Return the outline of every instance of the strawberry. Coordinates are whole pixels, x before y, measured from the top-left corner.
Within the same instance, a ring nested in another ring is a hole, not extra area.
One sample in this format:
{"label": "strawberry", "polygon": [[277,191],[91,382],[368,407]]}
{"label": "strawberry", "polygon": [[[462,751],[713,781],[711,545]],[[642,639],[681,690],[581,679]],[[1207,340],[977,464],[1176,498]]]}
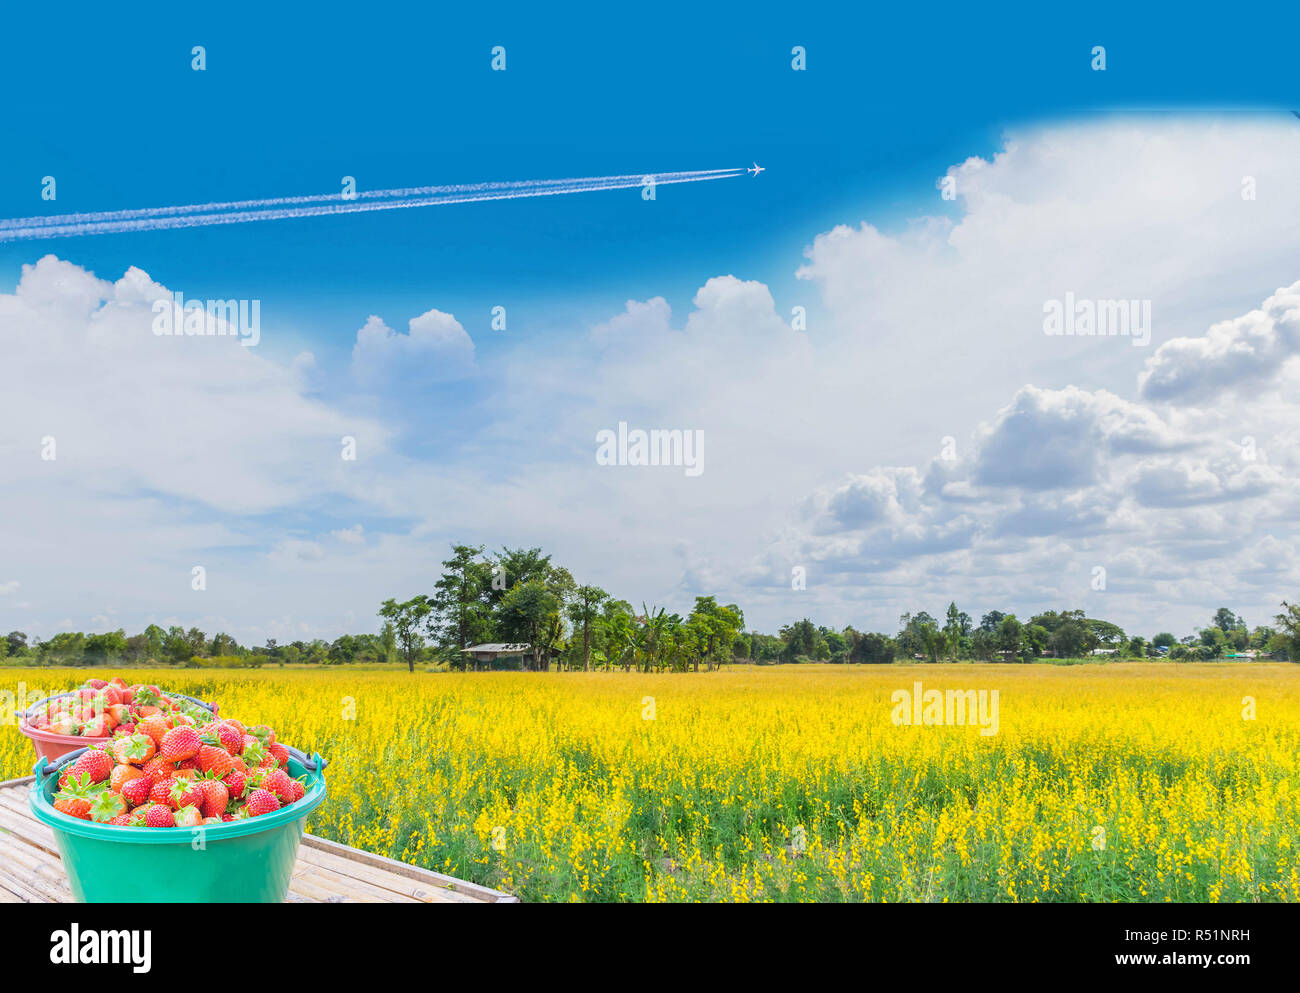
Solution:
{"label": "strawberry", "polygon": [[163,804],[154,804],[148,808],[144,818],[145,825],[149,827],[176,827],[175,815],[171,808]]}
{"label": "strawberry", "polygon": [[131,717],[130,708],[121,703],[115,703],[110,705],[106,713],[115,722],[115,726],[120,726],[128,722]]}
{"label": "strawberry", "polygon": [[176,772],[175,765],[156,755],[155,757],[145,762],[142,768],[145,774],[156,780],[162,778],[172,778]]}
{"label": "strawberry", "polygon": [[244,725],[237,720],[230,718],[224,718],[222,723],[232,728],[242,737],[248,733]]}
{"label": "strawberry", "polygon": [[236,800],[241,798],[245,792],[246,784],[246,778],[243,772],[238,770],[233,770],[224,777],[222,781],[226,786],[229,797]]}
{"label": "strawberry", "polygon": [[122,787],[126,782],[144,776],[143,772],[138,768],[130,765],[120,764],[113,768],[109,781],[109,788],[120,793]]}
{"label": "strawberry", "polygon": [[156,804],[167,805],[170,807],[170,797],[173,784],[174,781],[170,778],[162,778],[154,780],[150,788],[149,799]]}
{"label": "strawberry", "polygon": [[121,795],[105,789],[91,802],[90,815],[92,820],[103,823],[108,822],[127,813],[127,804]]}
{"label": "strawberry", "polygon": [[205,817],[219,817],[225,810],[229,801],[229,792],[225,784],[220,779],[204,777],[196,781],[196,788],[202,792],[203,798],[199,808]]}
{"label": "strawberry", "polygon": [[199,737],[192,727],[178,725],[163,736],[160,752],[165,759],[176,762],[191,758],[197,754],[200,746]]}
{"label": "strawberry", "polygon": [[151,738],[157,746],[161,745],[164,736],[170,728],[166,718],[160,714],[143,717],[138,724],[138,730]]}
{"label": "strawberry", "polygon": [[203,822],[203,818],[199,810],[194,805],[187,805],[176,811],[175,816],[176,826],[185,827],[193,827]]}
{"label": "strawberry", "polygon": [[196,782],[184,779],[176,779],[171,781],[168,796],[168,801],[173,808],[177,810],[189,806],[197,807],[202,803],[204,794],[197,786]]}
{"label": "strawberry", "polygon": [[269,745],[268,750],[275,759],[279,768],[287,768],[290,756],[286,747],[279,743],[274,741]]}
{"label": "strawberry", "polygon": [[83,686],[94,690],[98,690],[110,684],[106,681],[98,678],[92,678],[87,680],[86,680]]}
{"label": "strawberry", "polygon": [[293,793],[292,802],[296,802],[305,796],[306,788],[304,783],[301,780],[295,779],[291,781],[291,788]]}
{"label": "strawberry", "polygon": [[142,765],[155,756],[156,748],[152,738],[145,734],[136,734],[131,736],[116,739],[111,746],[114,755],[118,761],[125,764]]}
{"label": "strawberry", "polygon": [[60,714],[50,720],[49,729],[51,733],[70,736],[77,734],[79,729],[79,722],[68,714]]}
{"label": "strawberry", "polygon": [[118,826],[129,826],[133,823],[130,814],[122,814],[112,817],[107,823]]}
{"label": "strawberry", "polygon": [[90,819],[92,802],[103,787],[95,786],[88,774],[75,778],[70,778],[67,784],[55,795],[53,805],[59,812],[81,819]]}
{"label": "strawberry", "polygon": [[239,730],[227,723],[217,724],[215,731],[217,737],[221,744],[231,756],[236,756],[242,753],[244,745],[243,735]]}
{"label": "strawberry", "polygon": [[249,729],[247,733],[255,737],[265,745],[268,746],[275,742],[275,735],[273,730],[267,725],[257,725]]}
{"label": "strawberry", "polygon": [[89,775],[93,783],[106,782],[110,777],[114,767],[113,759],[107,752],[97,749],[91,749],[78,758],[72,768],[73,776]]}
{"label": "strawberry", "polygon": [[187,726],[193,729],[198,725],[195,719],[186,714],[181,713],[173,714],[173,720],[174,726],[179,727],[183,725]]}
{"label": "strawberry", "polygon": [[108,736],[111,731],[108,718],[101,715],[90,719],[80,724],[77,733],[84,737],[92,737],[99,738]]}
{"label": "strawberry", "polygon": [[250,735],[245,735],[243,739],[243,746],[241,757],[248,768],[254,768],[261,764],[267,754],[265,746],[257,739]]}
{"label": "strawberry", "polygon": [[278,799],[268,791],[258,788],[251,792],[243,809],[247,812],[247,816],[258,816],[273,812],[280,809],[281,805]]}
{"label": "strawberry", "polygon": [[[233,758],[229,752],[219,744],[201,744],[197,757],[198,767],[205,773],[210,772],[215,774],[215,778],[221,779],[234,768]],[[213,736],[211,740],[215,742],[220,740]]]}
{"label": "strawberry", "polygon": [[137,777],[130,779],[121,787],[120,792],[124,799],[133,807],[139,806],[145,803],[150,799],[153,785],[153,780],[141,774]]}
{"label": "strawberry", "polygon": [[283,804],[291,803],[294,799],[291,785],[292,781],[288,775],[283,770],[276,768],[268,773],[263,779],[261,788],[271,793]]}

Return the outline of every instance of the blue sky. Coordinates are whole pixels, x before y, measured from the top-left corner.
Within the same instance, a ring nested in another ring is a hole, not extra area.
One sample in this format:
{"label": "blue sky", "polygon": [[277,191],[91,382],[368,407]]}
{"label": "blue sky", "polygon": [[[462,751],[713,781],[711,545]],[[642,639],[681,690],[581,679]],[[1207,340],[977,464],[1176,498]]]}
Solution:
{"label": "blue sky", "polygon": [[[1079,191],[1150,180],[1123,142],[1090,173],[1054,168],[1053,147],[1100,146],[1132,127],[1151,137],[1150,161],[1179,172],[1178,148],[1199,162],[1230,147],[1268,149],[1300,127],[1286,16],[1270,12],[1207,25],[1116,4],[1002,16],[976,12],[667,7],[632,14],[594,6],[585,13],[352,10],[302,17],[265,6],[84,12],[52,24],[38,8],[7,12],[0,38],[0,79],[14,99],[0,125],[0,218],[335,191],[348,174],[364,189],[764,164],[762,177],[663,188],[649,204],[635,190],[206,228],[0,244],[0,293],[13,293],[28,266],[47,254],[111,284],[133,267],[190,297],[260,299],[264,332],[255,363],[225,354],[205,381],[186,352],[155,360],[200,406],[248,408],[249,434],[232,449],[200,433],[152,436],[137,419],[176,408],[161,390],[147,410],[123,410],[103,463],[68,469],[66,505],[47,480],[10,469],[11,528],[29,500],[87,520],[120,506],[125,534],[168,534],[145,563],[109,540],[102,549],[133,582],[129,596],[99,569],[70,585],[48,563],[81,561],[71,533],[0,568],[0,627],[128,626],[171,619],[258,639],[374,627],[367,598],[416,592],[451,538],[541,545],[615,593],[687,606],[694,592],[726,591],[766,629],[794,616],[889,629],[901,603],[941,610],[948,590],[993,598],[983,573],[1017,568],[1014,550],[967,546],[962,563],[944,557],[960,534],[995,536],[1036,513],[1060,524],[1053,562],[1076,554],[1085,576],[1097,547],[1064,549],[1078,520],[1034,505],[1035,486],[1022,486],[1009,517],[964,523],[950,510],[825,548],[836,487],[890,487],[897,514],[913,513],[898,478],[873,467],[925,466],[939,437],[998,431],[1004,409],[1053,407],[1016,390],[1089,390],[1088,410],[1102,388],[1136,404],[1147,353],[1115,348],[1080,356],[1043,342],[962,333],[962,316],[1004,307],[1033,316],[1044,296],[1000,277],[1045,256],[1043,233],[1023,226],[982,243],[984,263],[960,242],[935,243],[971,262],[971,284],[989,291],[909,327],[881,314],[927,311],[925,252],[888,264],[917,303],[871,295],[871,250],[844,242],[810,262],[804,251],[840,224],[902,235],[922,215],[956,224],[990,215],[988,201],[941,201],[935,182],[972,156],[989,162],[1020,134],[1029,166],[1000,166],[1044,218]],[[1240,316],[1300,276],[1283,264],[1289,241],[1263,239],[1251,218],[1239,236],[1259,253],[1187,258],[1181,282],[1156,263],[1119,294],[1155,297],[1166,316],[1153,344],[1203,335],[1211,322]],[[638,417],[648,426],[698,427],[716,439],[707,499],[660,480],[619,496],[586,477],[593,430]],[[1219,596],[1261,612],[1286,582],[1224,567],[1228,580],[1146,576],[1098,611],[1150,628],[1156,613],[1188,626]],[[1,451],[15,460],[45,428],[76,404],[42,412],[51,395],[99,396],[57,376],[53,359],[34,366]],[[404,352],[408,321],[435,310],[453,318],[473,347],[472,375],[421,371],[421,352]],[[302,443],[353,424],[382,456],[345,484],[302,456]],[[632,321],[640,344],[668,335],[641,360],[597,357],[591,333],[635,302],[662,298],[671,316],[660,328],[654,307]],[[1118,243],[1159,245],[1207,194],[1195,189],[1166,216],[1136,217],[1111,190]],[[971,606],[1028,609],[1091,593],[1056,579],[1031,596],[1008,582],[1003,601]],[[818,563],[823,586],[801,600],[777,592],[786,556]],[[372,314],[398,336],[364,377],[353,348]],[[810,312],[808,342],[729,334],[786,320],[796,304]],[[787,435],[759,465],[729,433],[745,423]],[[187,587],[191,559],[231,578],[196,604]],[[741,416],[745,402],[786,409],[780,426]],[[47,318],[9,310],[11,344]],[[266,398],[264,362],[283,372],[281,407]],[[152,393],[149,351],[122,373]],[[105,393],[84,415],[111,422],[119,396]],[[1060,261],[1084,282],[1097,248]],[[48,268],[50,299],[81,277]],[[510,330],[492,334],[488,311],[506,305]],[[733,276],[708,304],[695,296],[711,279]],[[506,47],[508,71],[489,71],[491,47]],[[1090,71],[1092,45],[1107,47],[1107,71]],[[366,556],[331,567],[335,543]],[[191,46],[206,46],[207,71],[190,70]],[[208,451],[219,480],[205,479],[195,449]],[[808,71],[791,71],[792,46],[806,47]],[[57,177],[57,202],[39,199],[45,175]],[[1172,432],[1204,432],[1158,410]],[[1254,165],[1222,161],[1233,182]],[[1250,537],[1278,537],[1261,517]],[[165,468],[201,477],[182,485]]]}

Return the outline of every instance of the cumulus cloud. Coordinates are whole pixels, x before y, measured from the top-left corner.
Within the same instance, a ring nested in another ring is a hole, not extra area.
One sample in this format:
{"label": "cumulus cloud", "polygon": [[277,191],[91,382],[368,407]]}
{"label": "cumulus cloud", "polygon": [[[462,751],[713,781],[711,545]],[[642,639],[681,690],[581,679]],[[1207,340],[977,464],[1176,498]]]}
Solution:
{"label": "cumulus cloud", "polygon": [[461,324],[450,314],[432,309],[408,321],[408,333],[404,334],[392,330],[379,317],[372,315],[358,332],[352,354],[352,373],[363,386],[389,388],[401,384],[428,384],[460,379],[473,373],[475,366],[475,348],[472,340]]}
{"label": "cumulus cloud", "polygon": [[1259,308],[1234,319],[1213,324],[1204,335],[1175,338],[1163,344],[1147,362],[1139,381],[1142,395],[1152,400],[1186,403],[1208,400],[1228,391],[1265,385],[1278,377],[1284,364],[1300,353],[1300,285],[1299,281],[1275,292]]}

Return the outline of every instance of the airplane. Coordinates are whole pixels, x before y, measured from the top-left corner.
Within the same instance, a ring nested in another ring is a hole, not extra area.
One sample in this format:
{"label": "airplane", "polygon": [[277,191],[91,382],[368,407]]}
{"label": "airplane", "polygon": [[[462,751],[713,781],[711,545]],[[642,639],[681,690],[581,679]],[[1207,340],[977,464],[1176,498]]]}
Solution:
{"label": "airplane", "polygon": [[758,166],[757,162],[753,162],[753,167],[746,170],[748,172],[752,174],[756,177],[760,172],[765,171],[765,167]]}

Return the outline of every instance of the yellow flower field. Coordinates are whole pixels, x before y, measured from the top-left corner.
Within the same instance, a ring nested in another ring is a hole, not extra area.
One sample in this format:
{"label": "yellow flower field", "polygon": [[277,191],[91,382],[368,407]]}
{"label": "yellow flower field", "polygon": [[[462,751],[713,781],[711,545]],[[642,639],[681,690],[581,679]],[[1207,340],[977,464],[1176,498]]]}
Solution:
{"label": "yellow flower field", "polygon": [[[1025,665],[801,666],[676,675],[537,673],[442,674],[352,669],[282,670],[134,670],[125,675],[219,702],[223,714],[274,725],[282,741],[327,756],[329,798],[308,824],[316,834],[516,893],[525,900],[1220,901],[1300,901],[1300,665],[1130,664],[1071,666]],[[896,726],[890,696],[920,680],[926,688],[999,691],[998,734],[984,736],[973,726]],[[63,690],[92,675],[91,670],[0,669],[0,690]],[[10,721],[0,727],[0,780],[29,773],[34,752]]]}

